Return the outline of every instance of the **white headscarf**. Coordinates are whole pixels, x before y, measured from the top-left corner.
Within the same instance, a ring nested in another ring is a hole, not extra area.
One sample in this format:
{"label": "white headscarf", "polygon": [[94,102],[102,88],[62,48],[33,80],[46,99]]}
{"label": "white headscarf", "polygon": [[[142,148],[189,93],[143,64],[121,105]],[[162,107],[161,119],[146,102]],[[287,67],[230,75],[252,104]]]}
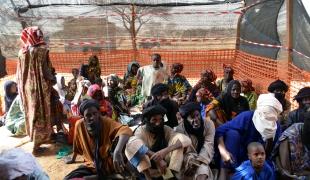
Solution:
{"label": "white headscarf", "polygon": [[81,79],[77,81],[78,87],[77,86],[77,91],[74,97],[74,98],[71,103],[74,104],[78,104],[78,102],[82,94],[83,88],[84,87],[90,88],[89,87],[91,86],[91,82],[88,80]]}
{"label": "white headscarf", "polygon": [[270,93],[266,94],[261,94],[258,99],[257,102],[257,108],[255,111],[252,119],[255,127],[259,133],[260,133],[263,138],[264,141],[271,138],[274,138],[276,133],[277,127],[276,121],[278,120],[278,115],[283,111],[282,106],[280,102],[275,98],[273,93]]}
{"label": "white headscarf", "polygon": [[[37,170],[42,171],[42,169],[35,159],[30,153],[26,153],[26,152],[19,148],[14,148],[12,149],[3,151],[0,155],[0,175],[1,179],[14,179],[20,177],[24,175],[28,175],[32,173]],[[46,178],[43,179],[48,179],[47,175]]]}
{"label": "white headscarf", "polygon": [[57,82],[58,83],[53,86],[53,87],[58,93],[60,97],[60,102],[61,100],[62,104],[64,103],[65,99],[66,92],[63,88],[61,81],[61,80],[65,77],[56,75]]}

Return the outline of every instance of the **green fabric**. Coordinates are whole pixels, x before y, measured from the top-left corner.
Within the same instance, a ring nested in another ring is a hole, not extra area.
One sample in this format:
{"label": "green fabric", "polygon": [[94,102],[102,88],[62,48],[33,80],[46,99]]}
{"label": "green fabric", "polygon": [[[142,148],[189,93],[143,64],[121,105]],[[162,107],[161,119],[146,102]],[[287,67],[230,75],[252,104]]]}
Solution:
{"label": "green fabric", "polygon": [[257,101],[258,97],[255,91],[250,91],[252,92],[249,92],[242,95],[247,99],[249,104],[250,110],[255,110],[256,108]]}
{"label": "green fabric", "polygon": [[11,131],[12,134],[19,135],[26,135],[25,120],[25,116],[21,100],[19,94],[13,102],[6,116],[6,121],[5,125],[8,130]]}
{"label": "green fabric", "polygon": [[62,146],[64,147],[60,148],[56,155],[56,159],[60,159],[66,156],[67,156],[72,153],[72,148],[68,146]]}

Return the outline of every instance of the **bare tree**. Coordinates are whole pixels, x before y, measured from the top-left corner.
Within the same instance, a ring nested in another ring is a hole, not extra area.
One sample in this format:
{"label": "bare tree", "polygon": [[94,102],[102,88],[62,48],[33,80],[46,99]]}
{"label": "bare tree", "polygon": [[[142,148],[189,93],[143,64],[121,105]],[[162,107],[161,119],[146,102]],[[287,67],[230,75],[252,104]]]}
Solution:
{"label": "bare tree", "polygon": [[171,9],[160,7],[136,6],[133,4],[129,5],[131,6],[116,6],[112,7],[113,12],[115,12],[118,16],[114,17],[118,20],[121,21],[124,27],[129,33],[131,37],[132,47],[135,52],[137,49],[137,41],[136,43],[137,36],[143,26],[144,25],[149,22],[154,18],[154,15],[158,15],[161,19],[167,20],[168,16],[167,18],[168,13],[167,12]]}

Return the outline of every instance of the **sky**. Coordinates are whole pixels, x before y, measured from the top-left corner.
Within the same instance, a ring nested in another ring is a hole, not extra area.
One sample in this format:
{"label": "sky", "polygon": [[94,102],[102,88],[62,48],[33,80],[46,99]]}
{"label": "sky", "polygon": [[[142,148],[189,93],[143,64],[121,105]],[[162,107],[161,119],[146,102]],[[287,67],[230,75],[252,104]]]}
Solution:
{"label": "sky", "polygon": [[310,15],[310,0],[302,0],[303,3],[305,8],[308,13],[309,17]]}

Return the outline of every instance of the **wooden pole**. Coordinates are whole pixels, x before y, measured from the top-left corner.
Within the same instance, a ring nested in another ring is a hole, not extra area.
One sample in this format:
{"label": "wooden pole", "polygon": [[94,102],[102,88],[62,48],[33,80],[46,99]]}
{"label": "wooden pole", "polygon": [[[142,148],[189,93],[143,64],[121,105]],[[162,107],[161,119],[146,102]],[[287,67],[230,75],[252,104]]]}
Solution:
{"label": "wooden pole", "polygon": [[[293,30],[292,25],[293,27],[293,0],[286,0],[286,40],[286,44],[285,44],[288,49],[287,50],[287,59],[283,61],[285,67],[283,67],[284,75],[284,79],[288,84],[289,87],[291,87],[292,75],[292,73],[290,73],[290,65],[292,62],[292,54],[293,44],[292,46],[293,41],[292,40]],[[290,99],[292,95],[291,96],[290,89],[289,88],[289,92],[286,95],[288,99]]]}
{"label": "wooden pole", "polygon": [[286,45],[288,49],[287,53],[287,57],[288,63],[291,63],[292,59],[292,50],[291,52],[292,48],[292,35],[293,31],[292,29],[293,17],[292,19],[293,13],[293,0],[286,0],[286,16],[287,22],[286,26],[287,32],[287,43]]}
{"label": "wooden pole", "polygon": [[133,4],[131,4],[131,26],[130,24],[131,30],[132,46],[132,47],[134,51],[134,59],[136,59],[137,55],[137,51],[136,36],[135,21],[136,20],[135,5]]}

